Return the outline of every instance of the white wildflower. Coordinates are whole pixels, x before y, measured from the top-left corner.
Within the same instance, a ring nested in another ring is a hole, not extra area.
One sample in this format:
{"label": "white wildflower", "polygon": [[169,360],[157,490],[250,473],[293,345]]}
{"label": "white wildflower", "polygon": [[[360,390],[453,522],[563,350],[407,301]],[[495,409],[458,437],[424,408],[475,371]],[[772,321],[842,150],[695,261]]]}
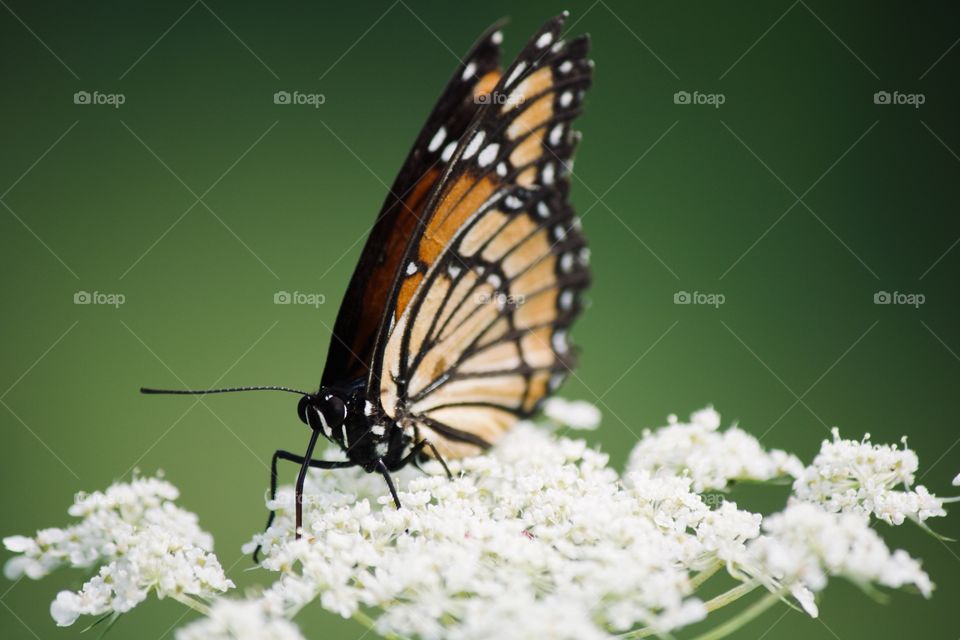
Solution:
{"label": "white wildflower", "polygon": [[863,586],[872,583],[892,588],[914,585],[928,598],[934,586],[917,561],[901,550],[891,552],[865,519],[854,514],[829,512],[817,504],[797,503],[763,520],[763,535],[747,544],[747,551],[738,565],[742,571],[760,581],[771,591],[791,591],[812,616],[816,616],[816,608],[806,590],[817,592],[825,588],[830,577],[843,577]]}
{"label": "white wildflower", "polygon": [[558,397],[551,397],[544,402],[543,412],[546,417],[556,423],[577,430],[594,430],[599,427],[602,417],[599,408],[588,402],[580,400],[571,401]]}
{"label": "white wildflower", "polygon": [[177,630],[176,640],[303,640],[303,636],[295,624],[285,619],[271,615],[263,606],[263,602],[253,601],[237,601],[226,599],[218,599],[211,608],[209,615]]}
{"label": "white wildflower", "polygon": [[691,415],[689,424],[680,423],[675,416],[670,416],[668,425],[655,430],[645,430],[641,439],[630,454],[628,470],[646,470],[661,475],[687,474],[693,479],[693,491],[718,490],[726,489],[731,482],[744,480],[765,481],[784,476],[798,476],[804,468],[799,459],[780,450],[765,450],[757,439],[735,426],[719,432],[720,416],[711,406]]}
{"label": "white wildflower", "polygon": [[905,445],[901,448],[871,443],[868,433],[861,441],[841,439],[838,429],[833,428],[833,440],[824,440],[816,458],[793,483],[793,501],[820,503],[827,511],[859,514],[865,516],[872,515],[889,524],[900,525],[907,518],[922,521],[932,517],[944,516],[943,502],[921,485],[911,489],[918,466],[917,455]]}
{"label": "white wildflower", "polygon": [[[177,631],[177,640],[304,640],[291,618],[312,602],[344,617],[353,617],[386,637],[465,640],[508,638],[606,639],[613,635],[666,637],[762,586],[771,592],[706,635],[730,634],[763,609],[789,597],[816,618],[817,598],[831,578],[845,578],[865,588],[914,586],[928,598],[934,586],[918,562],[903,550],[891,551],[870,525],[870,514],[891,523],[942,516],[944,501],[914,483],[918,458],[908,449],[841,440],[836,432],[808,468],[784,451],[768,450],[736,426],[720,431],[720,415],[709,407],[693,414],[686,425],[671,416],[668,426],[644,433],[622,478],[609,465],[608,455],[528,422],[519,423],[485,455],[449,462],[456,479],[448,481],[437,461],[425,462],[426,476],[411,465],[393,475],[404,507],[396,510],[381,477],[358,469],[310,470],[305,487],[303,538],[293,537],[294,489],[285,485],[267,505],[277,513],[272,526],[243,547],[246,553],[263,544],[263,568],[275,573],[273,584],[241,601],[219,597],[233,585],[212,553],[212,537],[199,528],[196,516],[174,505],[178,490],[160,478],[139,478],[78,499],[68,512],[81,520],[72,526],[5,538],[4,545],[16,554],[5,566],[6,576],[40,578],[62,566],[93,569],[93,576],[77,591],[61,591],[49,608],[57,625],[70,626],[80,615],[115,616],[130,610],[151,595],[173,598],[207,615]],[[737,480],[767,481],[789,476],[796,479],[787,508],[764,519],[728,500],[726,490]],[[600,414],[583,403],[553,401],[546,412],[553,421],[584,429],[596,424]],[[738,585],[704,603],[698,596],[699,586],[724,567]],[[328,449],[325,459],[337,459],[341,452]]]}
{"label": "white wildflower", "polygon": [[[254,541],[264,541],[264,567],[282,573],[282,578],[263,594],[271,609],[293,613],[317,597],[325,609],[350,617],[361,607],[383,607],[376,622],[379,632],[426,638],[486,638],[509,629],[519,637],[592,638],[645,625],[663,631],[699,621],[706,613],[701,602],[692,596],[689,567],[716,563],[719,549],[735,548],[752,533],[733,521],[734,504],[716,515],[691,491],[689,479],[653,478],[644,473],[632,474],[623,485],[607,464],[607,457],[578,441],[555,437],[531,424],[521,423],[487,455],[452,463],[455,471],[464,473],[452,482],[443,477],[423,477],[413,469],[398,473],[403,508],[397,511],[385,496],[381,478],[361,472],[312,472],[308,481],[304,539],[292,540],[290,510],[282,509],[274,526]],[[289,505],[288,498],[281,496],[275,503]]]}
{"label": "white wildflower", "polygon": [[97,574],[83,585],[79,592],[61,591],[51,606],[51,614],[59,626],[72,625],[79,616],[126,612],[144,600],[152,590],[161,598],[169,596],[192,603],[194,598],[205,599],[233,587],[212,552],[212,537],[198,527],[197,516],[173,504],[179,493],[170,483],[160,479],[136,477],[129,483],[116,483],[103,492],[79,495],[68,511],[71,515],[83,518],[80,522],[62,529],[51,528],[38,531],[35,537],[13,536],[3,539],[7,549],[21,554],[10,559],[5,566],[6,577],[14,579],[22,575],[37,579],[62,566],[87,568],[102,564]]}

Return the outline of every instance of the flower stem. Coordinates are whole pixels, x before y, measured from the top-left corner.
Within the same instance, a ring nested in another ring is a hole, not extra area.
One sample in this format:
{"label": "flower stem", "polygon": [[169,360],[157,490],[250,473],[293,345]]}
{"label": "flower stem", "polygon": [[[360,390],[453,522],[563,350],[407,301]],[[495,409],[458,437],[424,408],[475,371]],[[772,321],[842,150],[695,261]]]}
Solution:
{"label": "flower stem", "polygon": [[708,612],[711,612],[728,605],[754,590],[759,585],[755,582],[747,582],[739,585],[715,597],[708,601],[704,605]]}
{"label": "flower stem", "polygon": [[[705,608],[709,613],[730,604],[757,588],[759,584],[755,582],[748,582],[736,586],[704,603]],[[643,627],[643,628],[625,633],[617,636],[618,640],[637,640],[654,635],[658,632],[650,627]],[[697,575],[694,580],[705,574],[710,573],[701,582],[710,577],[717,569],[711,570],[708,569]]]}
{"label": "flower stem", "polygon": [[[371,631],[377,632],[375,625],[375,621],[370,617],[364,613],[358,610],[354,614],[352,618],[359,623]],[[383,637],[387,640],[405,640],[403,637],[398,635],[387,632]]]}
{"label": "flower stem", "polygon": [[209,607],[204,603],[186,594],[174,593],[170,596],[179,602],[203,615],[208,616],[210,612]]}
{"label": "flower stem", "polygon": [[717,562],[701,571],[690,579],[690,583],[694,590],[698,588],[718,571],[722,567],[722,563]]}
{"label": "flower stem", "polygon": [[756,602],[736,616],[706,633],[696,637],[694,640],[718,640],[725,637],[734,632],[758,616],[780,600],[782,594],[778,592],[772,592]]}

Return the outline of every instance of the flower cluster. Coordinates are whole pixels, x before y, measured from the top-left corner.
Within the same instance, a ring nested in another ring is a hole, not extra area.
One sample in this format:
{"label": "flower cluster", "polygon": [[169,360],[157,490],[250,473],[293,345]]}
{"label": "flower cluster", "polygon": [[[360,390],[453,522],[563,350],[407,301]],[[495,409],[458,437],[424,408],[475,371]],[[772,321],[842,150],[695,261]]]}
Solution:
{"label": "flower cluster", "polygon": [[[281,512],[274,526],[251,544],[262,542],[267,555],[262,565],[283,575],[264,595],[273,609],[292,613],[317,597],[325,608],[349,618],[362,607],[377,607],[384,612],[377,621],[378,631],[422,638],[486,638],[506,624],[521,637],[602,638],[610,630],[627,630],[639,624],[671,629],[700,619],[707,613],[693,594],[688,565],[711,566],[719,550],[758,533],[759,522],[751,518],[745,534],[735,511],[714,513],[690,488],[690,480],[635,474],[622,486],[604,455],[586,447],[585,442],[555,438],[532,424],[520,424],[490,454],[454,463],[461,475],[452,482],[440,475],[419,478],[414,471],[400,475],[402,509],[396,510],[383,495],[382,480],[363,473],[313,472],[306,491],[321,498],[308,503],[304,520],[305,538],[292,540],[290,513]],[[699,540],[696,528],[702,524],[705,543]],[[290,503],[283,495],[274,506]]]}
{"label": "flower cluster", "polygon": [[809,594],[826,588],[828,577],[843,577],[858,585],[876,584],[894,589],[913,584],[926,598],[931,595],[934,586],[917,561],[902,550],[891,552],[866,519],[851,513],[831,513],[820,505],[798,502],[766,518],[763,523],[764,534],[749,544],[746,552],[737,562],[738,569],[758,580],[771,591],[790,591],[811,616],[817,616],[817,608]]}
{"label": "flower cluster", "polygon": [[765,450],[756,438],[735,426],[719,432],[721,421],[719,415],[711,406],[692,414],[689,423],[680,423],[674,414],[668,418],[668,425],[655,430],[645,430],[640,441],[634,448],[629,459],[628,470],[646,470],[661,475],[683,474],[692,478],[694,491],[724,490],[734,481],[767,481],[781,477],[796,477],[803,471],[803,465],[798,458],[780,450]]}
{"label": "flower cluster", "polygon": [[[832,440],[824,440],[818,454],[811,465],[798,475],[793,487],[794,500],[821,504],[827,511],[871,515],[889,524],[900,525],[907,518],[921,522],[931,517],[946,516],[942,500],[934,496],[921,484],[910,490],[918,465],[917,455],[906,447],[905,439],[902,447],[871,443],[869,433],[860,441],[841,439],[838,430],[834,427]],[[902,486],[907,490],[898,490]]]}
{"label": "flower cluster", "polygon": [[[490,454],[452,464],[459,477],[449,483],[433,465],[427,478],[410,469],[398,477],[403,508],[395,511],[378,477],[360,472],[314,471],[309,477],[304,539],[293,540],[289,486],[268,506],[279,510],[275,525],[248,545],[264,544],[264,568],[280,573],[280,579],[264,593],[265,607],[276,615],[291,615],[316,598],[327,609],[348,618],[369,607],[383,612],[374,622],[379,633],[426,638],[486,638],[508,627],[516,637],[598,638],[642,627],[650,632],[665,632],[701,620],[717,602],[704,602],[695,594],[698,584],[721,566],[744,583],[728,600],[762,585],[781,598],[791,594],[812,616],[817,614],[813,593],[823,588],[829,576],[896,588],[910,583],[929,595],[930,579],[904,551],[891,552],[861,517],[837,515],[817,503],[796,504],[766,520],[726,499],[715,505],[698,492],[727,487],[732,480],[768,480],[805,474],[801,461],[785,452],[764,450],[756,439],[735,427],[720,432],[720,416],[710,408],[695,413],[687,425],[673,418],[665,428],[646,432],[632,453],[626,474],[620,478],[607,464],[607,457],[578,441],[555,436],[531,423],[519,424]],[[551,412],[554,422],[566,422],[557,404]]]}
{"label": "flower cluster", "polygon": [[[843,578],[863,587],[913,587],[929,598],[934,585],[916,560],[902,550],[891,550],[871,526],[873,516],[892,524],[942,515],[946,501],[913,484],[919,464],[910,449],[841,439],[836,431],[808,468],[786,452],[768,449],[736,426],[720,430],[720,417],[711,407],[695,413],[686,424],[672,416],[667,426],[644,432],[622,476],[609,466],[608,456],[578,440],[559,436],[559,427],[593,428],[600,413],[586,404],[553,401],[546,412],[553,429],[522,421],[485,455],[449,462],[456,478],[448,480],[435,460],[394,474],[403,508],[396,509],[379,476],[354,469],[310,471],[305,485],[303,538],[293,536],[293,488],[285,485],[267,506],[277,512],[273,525],[243,547],[247,553],[262,544],[262,568],[275,575],[271,585],[241,600],[219,597],[233,585],[211,552],[212,539],[198,527],[196,517],[174,505],[177,489],[159,478],[140,478],[79,499],[69,512],[82,520],[69,527],[4,539],[7,548],[18,553],[6,565],[7,577],[42,577],[60,566],[101,567],[79,592],[61,591],[50,610],[59,625],[71,624],[81,614],[118,616],[149,596],[173,597],[207,614],[177,631],[178,638],[303,640],[291,618],[311,603],[360,622],[387,637],[470,640],[493,637],[602,639],[615,634],[624,639],[667,635],[756,590],[767,594],[707,634],[711,639],[726,636],[768,606],[790,598],[812,616],[818,615],[816,597],[832,578]],[[784,510],[765,516],[741,508],[724,493],[735,481],[777,481],[793,478],[792,492]],[[724,568],[738,585],[706,601],[700,597],[699,587]]]}
{"label": "flower cluster", "polygon": [[212,537],[198,527],[196,516],[173,504],[179,493],[173,485],[159,478],[135,478],[131,482],[114,484],[105,491],[79,495],[68,511],[70,515],[82,518],[79,523],[63,528],[51,528],[38,531],[35,537],[13,536],[4,539],[5,548],[22,555],[13,556],[5,565],[4,572],[10,580],[24,575],[37,580],[60,567],[90,568],[102,564],[97,574],[84,584],[79,592],[61,591],[51,606],[51,614],[60,626],[72,625],[80,615],[100,615],[126,612],[144,600],[152,590],[161,598],[169,596],[193,605],[196,598],[207,599],[232,587],[212,551]]}

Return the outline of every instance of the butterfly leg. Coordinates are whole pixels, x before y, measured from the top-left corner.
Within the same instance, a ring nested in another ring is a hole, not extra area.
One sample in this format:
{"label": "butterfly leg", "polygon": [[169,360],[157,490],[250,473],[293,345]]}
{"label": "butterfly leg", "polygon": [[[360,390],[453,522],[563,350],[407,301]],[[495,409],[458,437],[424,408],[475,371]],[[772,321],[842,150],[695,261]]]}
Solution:
{"label": "butterfly leg", "polygon": [[453,476],[445,461],[436,448],[428,439],[422,439],[414,446],[408,454],[398,462],[395,468],[398,469],[412,462],[417,468],[423,470],[420,466],[418,457],[422,450],[426,447],[430,449],[435,459],[440,462],[448,478],[452,480]]}
{"label": "butterfly leg", "polygon": [[382,459],[377,461],[376,466],[376,470],[384,477],[397,509],[401,509],[401,504],[394,484],[388,468]]}
{"label": "butterfly leg", "polygon": [[[283,450],[277,450],[273,455],[271,463],[270,496],[271,501],[275,499],[276,495],[278,477],[277,466],[278,460],[286,460],[301,465],[305,462],[305,457]],[[308,463],[310,467],[325,469],[347,468],[357,465],[350,461],[338,461],[312,460]],[[276,516],[275,511],[270,510],[265,528],[269,529]],[[262,547],[259,544],[253,554],[253,559],[255,563],[259,561],[258,557]]]}

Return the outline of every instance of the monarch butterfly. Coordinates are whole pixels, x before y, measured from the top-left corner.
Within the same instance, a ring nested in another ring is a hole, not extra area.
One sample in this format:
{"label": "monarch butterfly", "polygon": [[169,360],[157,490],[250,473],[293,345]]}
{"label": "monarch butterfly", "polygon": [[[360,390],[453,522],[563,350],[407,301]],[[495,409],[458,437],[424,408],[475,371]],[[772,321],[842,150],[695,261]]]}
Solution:
{"label": "monarch butterfly", "polygon": [[[580,134],[570,128],[592,79],[592,62],[587,59],[588,36],[560,39],[567,13],[551,18],[535,33],[506,72],[499,71],[501,34],[498,24],[488,29],[461,63],[441,95],[401,169],[374,224],[339,310],[319,391],[312,393],[276,386],[197,390],[140,389],[144,393],[204,394],[273,389],[301,395],[296,414],[312,431],[304,456],[278,449],[271,461],[271,497],[276,493],[278,459],[301,465],[296,485],[296,536],[301,533],[303,483],[308,468],[358,467],[383,475],[397,508],[401,504],[390,473],[430,455],[450,474],[444,459],[473,455],[488,447],[518,419],[533,414],[543,399],[558,387],[575,362],[566,331],[582,308],[580,294],[589,282],[589,252],[568,199],[570,162]],[[313,451],[321,435],[340,447],[347,457],[343,461],[313,460]]]}

